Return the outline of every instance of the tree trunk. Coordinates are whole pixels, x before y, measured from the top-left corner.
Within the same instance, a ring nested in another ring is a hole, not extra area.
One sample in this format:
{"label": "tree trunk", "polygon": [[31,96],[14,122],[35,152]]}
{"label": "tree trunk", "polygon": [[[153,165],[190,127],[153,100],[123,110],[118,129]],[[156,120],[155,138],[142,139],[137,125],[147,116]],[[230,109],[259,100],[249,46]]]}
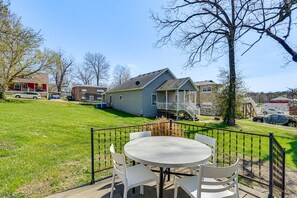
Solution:
{"label": "tree trunk", "polygon": [[0,86],[0,99],[6,99],[6,95],[7,85],[5,84],[1,85]]}
{"label": "tree trunk", "polygon": [[224,123],[230,126],[234,126],[235,124],[235,119],[236,99],[236,82],[235,55],[234,40],[234,36],[231,32],[231,34],[228,39],[229,55],[229,72],[230,74],[229,85],[228,104],[227,111],[224,118]]}

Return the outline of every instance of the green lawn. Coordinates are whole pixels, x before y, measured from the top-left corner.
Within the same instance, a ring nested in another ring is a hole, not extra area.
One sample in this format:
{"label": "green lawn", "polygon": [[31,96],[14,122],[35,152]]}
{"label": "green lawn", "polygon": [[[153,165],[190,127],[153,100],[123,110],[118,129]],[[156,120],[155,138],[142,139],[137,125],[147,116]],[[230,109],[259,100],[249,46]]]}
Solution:
{"label": "green lawn", "polygon": [[106,111],[98,110],[90,106],[68,103],[62,103],[47,101],[19,100],[13,100],[9,102],[0,101],[0,108],[1,112],[0,125],[0,197],[23,197],[29,197],[33,196],[40,197],[46,195],[85,183],[90,181],[90,133],[89,131],[91,127],[108,127],[115,126],[130,125],[147,122],[151,122],[151,120],[144,118],[135,117],[113,111]]}
{"label": "green lawn", "polygon": [[[205,125],[211,127],[228,129],[233,130],[241,130],[241,131],[257,133],[264,134],[269,134],[269,132],[272,132],[277,140],[286,150],[286,167],[291,168],[289,169],[297,170],[297,128],[287,127],[288,126],[273,125],[264,123],[252,122],[251,119],[247,119],[237,120],[236,122],[237,126],[233,127],[226,126],[222,124],[219,122],[209,120],[209,117],[202,116],[201,119],[202,122],[199,122],[199,125]],[[269,142],[265,142],[266,145]]]}
{"label": "green lawn", "polygon": [[[90,181],[90,135],[89,128],[94,127],[99,128],[130,125],[152,122],[150,119],[137,117],[111,110],[104,111],[95,109],[91,106],[75,104],[76,103],[64,103],[49,101],[19,100],[0,101],[0,108],[1,112],[0,123],[0,197],[40,197],[83,184]],[[296,141],[297,129],[285,127],[251,122],[250,120],[238,120],[238,127],[232,127],[231,129],[262,133],[274,132],[281,144],[286,147],[288,155],[287,154],[288,168],[297,169],[297,145]],[[212,122],[211,117],[202,117],[202,121],[198,124],[216,127],[229,128],[216,122]]]}

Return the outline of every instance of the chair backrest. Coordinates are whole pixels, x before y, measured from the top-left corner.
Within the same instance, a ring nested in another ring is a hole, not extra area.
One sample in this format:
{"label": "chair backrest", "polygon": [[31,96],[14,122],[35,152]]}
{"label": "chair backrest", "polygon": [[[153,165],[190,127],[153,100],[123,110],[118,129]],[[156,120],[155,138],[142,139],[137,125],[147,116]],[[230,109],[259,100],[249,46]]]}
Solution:
{"label": "chair backrest", "polygon": [[150,137],[151,135],[151,131],[145,131],[141,132],[136,132],[130,133],[130,141],[134,140],[135,139],[146,137]]}
{"label": "chair backrest", "polygon": [[117,174],[122,180],[124,182],[126,182],[126,174],[127,176],[126,169],[126,163],[124,154],[116,153],[115,152],[114,145],[112,144],[111,143],[110,150],[112,157],[114,166],[114,170]]}
{"label": "chair backrest", "polygon": [[208,145],[212,147],[212,149],[211,147],[212,153],[213,165],[216,166],[217,157],[216,152],[216,139],[208,136],[198,134],[197,132],[195,135],[195,140]]}
{"label": "chair backrest", "polygon": [[[198,185],[197,198],[200,198],[202,192],[214,193],[221,192],[228,190],[233,191],[233,195],[227,197],[232,197],[237,198],[239,197],[238,182],[238,173],[239,159],[237,159],[237,160],[233,165],[226,167],[216,167],[201,165],[200,167],[198,179]],[[208,178],[218,179],[220,180],[211,180]]]}

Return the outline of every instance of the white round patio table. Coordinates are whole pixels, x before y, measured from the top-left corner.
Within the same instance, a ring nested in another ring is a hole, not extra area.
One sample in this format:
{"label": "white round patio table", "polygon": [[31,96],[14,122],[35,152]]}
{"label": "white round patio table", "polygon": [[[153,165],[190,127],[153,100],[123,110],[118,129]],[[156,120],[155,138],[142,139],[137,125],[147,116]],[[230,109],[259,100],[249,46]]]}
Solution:
{"label": "white round patio table", "polygon": [[124,151],[127,157],[135,161],[148,165],[156,166],[160,167],[160,198],[162,198],[163,184],[163,167],[169,168],[180,167],[193,167],[197,166],[206,162],[210,159],[211,155],[211,149],[206,145],[197,141],[185,138],[176,137],[168,136],[152,136],[150,137],[138,138],[127,143],[124,147]]}

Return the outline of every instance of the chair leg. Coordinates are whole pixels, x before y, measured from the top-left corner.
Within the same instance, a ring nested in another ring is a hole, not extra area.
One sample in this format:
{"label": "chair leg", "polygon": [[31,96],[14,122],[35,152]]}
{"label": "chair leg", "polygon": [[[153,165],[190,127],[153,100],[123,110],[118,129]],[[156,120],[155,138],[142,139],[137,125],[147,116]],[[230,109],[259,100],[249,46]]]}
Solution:
{"label": "chair leg", "polygon": [[175,182],[174,187],[174,198],[177,198],[178,188],[178,186]]}
{"label": "chair leg", "polygon": [[159,198],[159,183],[160,182],[156,181],[156,186],[157,198]]}
{"label": "chair leg", "polygon": [[111,189],[110,198],[113,198],[114,185],[115,181],[115,173],[113,172],[112,180],[112,184]]}
{"label": "chair leg", "polygon": [[143,195],[144,195],[144,186],[142,184],[140,187],[140,194]]}
{"label": "chair leg", "polygon": [[190,169],[190,174],[192,174],[193,176],[194,172],[194,168],[192,166]]}
{"label": "chair leg", "polygon": [[128,197],[127,193],[128,195],[128,190],[126,186],[124,186],[124,193],[123,198],[127,198]]}

